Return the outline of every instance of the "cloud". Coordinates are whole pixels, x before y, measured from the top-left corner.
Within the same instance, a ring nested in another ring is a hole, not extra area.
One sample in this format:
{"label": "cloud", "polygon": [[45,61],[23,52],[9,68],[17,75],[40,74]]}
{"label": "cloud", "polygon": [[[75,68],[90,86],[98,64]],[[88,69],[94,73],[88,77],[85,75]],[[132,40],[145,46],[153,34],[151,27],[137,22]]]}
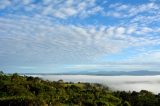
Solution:
{"label": "cloud", "polygon": [[43,0],[39,1],[31,0],[17,0],[9,1],[11,0],[6,0],[4,1],[0,1],[0,9],[4,9],[9,8],[9,12],[11,10],[17,12],[19,12],[23,10],[23,12],[31,14],[35,16],[37,15],[41,15],[54,17],[62,19],[66,19],[72,16],[73,17],[86,17],[95,14],[103,9],[101,7],[97,5],[95,0],[84,0],[86,1],[79,0],[73,1],[75,0]]}
{"label": "cloud", "polygon": [[137,57],[135,62],[135,60],[120,61],[118,62],[107,62],[103,63],[89,64],[80,64],[72,65],[68,65],[64,68],[67,70],[82,71],[92,71],[90,72],[99,71],[130,71],[143,70],[158,71],[160,70],[158,69],[160,64],[159,60],[158,62],[156,61],[142,61],[140,60],[141,58],[138,59]]}
{"label": "cloud", "polygon": [[[141,13],[149,13],[147,14],[151,13],[155,13],[154,12],[159,10],[159,4],[157,4],[153,2],[149,2],[149,3],[140,4],[138,5],[122,4],[121,3],[111,4],[109,7],[114,10],[106,12],[106,15],[109,16],[114,16],[118,18],[123,18],[132,17],[137,15]],[[115,14],[119,14],[120,15],[115,15]]]}
{"label": "cloud", "polygon": [[96,13],[102,10],[102,7],[101,7],[97,5],[96,6],[96,1],[94,0],[88,0],[84,1],[78,0],[76,1],[70,0],[66,1],[62,1],[63,3],[64,4],[55,3],[55,2],[50,4],[45,10],[45,7],[43,13],[48,15],[52,15],[52,16],[60,18],[65,19],[71,16],[76,16],[85,17]]}
{"label": "cloud", "polygon": [[152,50],[150,51],[146,51],[140,54],[133,57],[131,57],[129,61],[137,61],[137,60],[142,63],[148,63],[146,62],[151,63],[157,64],[155,63],[160,63],[160,51],[158,50]]}
{"label": "cloud", "polygon": [[[123,44],[119,44],[113,48],[112,44],[113,45],[112,41],[110,41],[111,38],[104,37],[108,34],[103,30],[97,29],[94,27],[89,28],[80,26],[70,25],[67,26],[63,25],[57,25],[53,24],[43,23],[39,20],[28,18],[27,17],[23,19],[22,17],[19,19],[0,18],[0,28],[1,26],[0,33],[1,33],[0,40],[1,51],[0,54],[1,58],[8,61],[9,63],[14,61],[15,60],[20,61],[17,63],[21,63],[22,60],[27,63],[27,62],[31,62],[31,60],[42,61],[42,63],[46,61],[51,62],[62,62],[67,61],[65,62],[74,61],[80,61],[84,59],[86,60],[87,59],[104,53],[106,54],[115,52],[119,50],[119,48],[123,47]],[[122,42],[121,40],[117,40],[114,42]],[[90,29],[95,31],[95,33],[91,32]]]}
{"label": "cloud", "polygon": [[[90,61],[103,55],[107,55],[117,53],[125,48],[131,47],[151,45],[155,45],[159,44],[160,38],[155,37],[135,37],[131,35],[136,33],[136,29],[129,27],[129,28],[121,26],[112,26],[108,27],[104,26],[95,26],[89,25],[91,26],[73,25],[67,25],[53,23],[48,19],[25,17],[11,15],[13,18],[5,17],[6,18],[0,17],[0,34],[1,32],[0,40],[0,57],[3,63],[20,64],[27,63],[25,64],[38,63],[67,63],[77,63]],[[143,32],[149,33],[149,28],[143,28]],[[13,62],[16,60],[18,62]]]}
{"label": "cloud", "polygon": [[142,90],[147,90],[152,92],[156,94],[158,94],[160,92],[159,88],[160,86],[159,82],[160,80],[160,76],[97,76],[81,75],[55,75],[57,76],[48,75],[42,76],[38,75],[38,77],[40,77],[46,80],[55,81],[59,81],[57,80],[62,79],[67,82],[83,82],[96,83],[100,83],[112,89],[112,90],[129,91],[138,91],[138,92]]}
{"label": "cloud", "polygon": [[11,4],[10,0],[1,0],[0,3],[0,9],[5,9],[7,7],[11,5]]}
{"label": "cloud", "polygon": [[[78,0],[38,0],[4,0],[0,2],[0,9],[1,13],[0,22],[0,57],[1,61],[0,64],[4,65],[33,66],[37,64],[78,64],[83,64],[88,63],[91,65],[83,66],[75,66],[75,68],[90,69],[97,69],[109,67],[112,67],[112,65],[99,65],[93,63],[99,62],[102,57],[117,54],[117,55],[122,52],[129,48],[130,48],[132,52],[132,48],[136,48],[136,50],[140,48],[152,47],[160,45],[160,39],[159,35],[160,29],[158,23],[160,18],[160,14],[159,9],[160,5],[154,1],[146,3],[134,5],[132,4],[120,3],[112,4],[108,7],[103,6],[109,2],[107,2],[102,5],[96,0],[84,0],[86,1]],[[144,55],[141,51],[132,58],[138,59],[140,58],[142,59],[141,64],[147,59],[138,55]],[[150,59],[157,62],[156,57],[152,59],[148,57],[154,57],[154,56],[147,54],[148,61],[148,63]],[[127,69],[132,66],[137,67],[137,64],[127,65],[123,63]],[[114,67],[119,68],[124,67],[124,65],[120,64]],[[110,23],[110,18],[113,19]],[[158,54],[152,54],[157,56]],[[138,67],[144,67],[143,65]]]}
{"label": "cloud", "polygon": [[84,65],[80,64],[78,65],[71,65],[64,67],[67,69],[81,70],[90,70],[99,69],[103,69],[104,67],[104,65],[92,64],[87,64],[89,65],[83,64]]}
{"label": "cloud", "polygon": [[[109,17],[116,18],[117,20],[117,18],[121,20],[121,22],[125,23],[128,24],[135,24],[135,23],[139,25],[140,26],[147,26],[154,23],[155,24],[160,21],[159,18],[160,20],[160,14],[159,10],[160,4],[158,2],[154,1],[152,1],[145,3],[145,2],[141,4],[135,4],[119,3],[111,4],[109,5],[109,9],[107,11],[103,11],[103,15]],[[127,19],[127,23],[126,22]]]}

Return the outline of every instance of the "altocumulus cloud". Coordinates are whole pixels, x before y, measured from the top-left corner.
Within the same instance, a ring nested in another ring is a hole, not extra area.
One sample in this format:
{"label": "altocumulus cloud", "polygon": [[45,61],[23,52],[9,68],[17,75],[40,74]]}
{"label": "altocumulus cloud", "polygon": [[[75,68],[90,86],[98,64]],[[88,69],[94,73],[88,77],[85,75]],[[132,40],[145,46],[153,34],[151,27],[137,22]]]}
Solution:
{"label": "altocumulus cloud", "polygon": [[[111,53],[116,52],[120,49],[123,48],[128,41],[123,41],[120,39],[115,39],[108,35],[108,33],[106,29],[97,28],[93,26],[91,27],[86,27],[71,25],[65,26],[67,25],[58,25],[46,23],[42,23],[41,21],[34,19],[33,20],[27,17],[23,18],[21,18],[17,20],[11,19],[1,18],[0,21],[0,27],[1,27],[0,31],[3,36],[0,37],[1,42],[1,56],[4,60],[8,59],[8,62],[12,62],[14,60],[19,60],[19,62],[30,62],[36,60],[37,62],[39,61],[58,62],[70,62],[70,61],[74,62],[88,59],[94,56],[100,55],[106,53]],[[113,45],[117,42],[117,46]]]}
{"label": "altocumulus cloud", "polygon": [[77,1],[71,0],[11,0],[2,0],[4,1],[0,1],[0,9],[7,9],[7,8],[11,9],[16,12],[22,9],[23,9],[23,13],[24,12],[30,13],[36,15],[40,14],[44,16],[51,16],[63,19],[65,19],[69,17],[74,16],[86,17],[90,15],[92,15],[100,11],[102,11],[102,8],[96,4],[96,0],[75,0]]}
{"label": "altocumulus cloud", "polygon": [[[0,43],[1,49],[0,56],[3,61],[11,62],[15,63],[14,60],[17,60],[18,63],[29,62],[27,63],[34,62],[46,62],[50,63],[51,62],[56,63],[77,62],[89,60],[94,57],[103,55],[108,54],[115,53],[125,48],[132,46],[139,46],[152,44],[154,40],[159,41],[159,39],[146,39],[143,37],[138,38],[128,35],[128,29],[123,27],[115,27],[109,28],[111,27],[97,26],[86,26],[68,25],[58,24],[46,22],[42,22],[41,20],[36,18],[32,19],[29,17],[16,17],[16,19],[4,18],[0,18],[0,32],[2,36],[0,36]],[[138,41],[144,41],[142,43]]]}
{"label": "altocumulus cloud", "polygon": [[[20,68],[26,68],[25,64],[26,65],[30,66],[45,64],[86,64],[84,63],[94,64],[97,62],[101,62],[100,58],[107,55],[117,54],[128,48],[134,48],[140,53],[134,57],[130,57],[130,60],[126,60],[125,62],[131,61],[135,62],[135,59],[142,57],[143,53],[139,52],[138,49],[142,47],[146,49],[148,47],[152,47],[158,49],[154,46],[159,46],[160,42],[160,38],[159,35],[160,29],[158,25],[149,25],[159,22],[159,4],[155,2],[149,2],[136,5],[133,5],[125,3],[99,2],[97,0],[31,0],[1,0],[0,3],[0,60],[1,58],[0,65],[17,65],[24,66]],[[148,59],[150,62],[159,57],[159,52],[155,51],[151,52],[145,56],[151,56],[152,59]],[[113,22],[109,22],[109,18],[113,18]],[[147,14],[148,17],[146,17],[142,14]],[[86,21],[90,20],[90,22]],[[103,24],[99,24],[99,22]]]}

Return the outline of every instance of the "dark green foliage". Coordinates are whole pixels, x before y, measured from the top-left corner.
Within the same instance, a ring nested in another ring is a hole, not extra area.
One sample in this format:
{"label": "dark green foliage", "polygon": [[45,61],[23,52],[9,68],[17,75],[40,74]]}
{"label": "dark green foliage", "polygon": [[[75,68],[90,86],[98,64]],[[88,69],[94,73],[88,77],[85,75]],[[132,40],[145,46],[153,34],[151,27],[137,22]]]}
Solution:
{"label": "dark green foliage", "polygon": [[8,75],[1,73],[0,76],[0,106],[51,106],[115,106],[121,103],[120,99],[114,96],[110,93],[108,93],[108,88],[106,88],[98,84],[82,83],[75,83],[77,84],[71,83],[64,83],[62,79],[56,82],[45,81],[37,77],[25,76],[19,76],[18,74]]}
{"label": "dark green foliage", "polygon": [[103,86],[99,84],[81,83],[66,83],[62,81],[64,80],[60,80],[56,82],[45,81],[37,77],[25,76],[19,76],[18,74],[8,75],[5,74],[1,72],[0,75],[0,106],[159,106],[160,102],[160,95],[155,95],[150,92],[142,90],[141,92],[118,92],[120,91],[115,92],[111,92],[108,88]]}
{"label": "dark green foliage", "polygon": [[[131,92],[119,91],[113,93],[114,95],[115,96],[122,99],[123,106],[131,106],[129,105],[134,106],[160,106],[160,96],[158,95],[156,95],[150,92],[145,90],[141,90],[140,92],[134,92],[136,91]],[[127,100],[129,103],[129,104],[126,102]]]}
{"label": "dark green foliage", "polygon": [[35,98],[24,96],[25,97],[17,96],[19,97],[14,96],[12,97],[8,97],[0,98],[0,105],[3,106],[43,106],[44,104],[44,103],[40,101],[35,99]]}

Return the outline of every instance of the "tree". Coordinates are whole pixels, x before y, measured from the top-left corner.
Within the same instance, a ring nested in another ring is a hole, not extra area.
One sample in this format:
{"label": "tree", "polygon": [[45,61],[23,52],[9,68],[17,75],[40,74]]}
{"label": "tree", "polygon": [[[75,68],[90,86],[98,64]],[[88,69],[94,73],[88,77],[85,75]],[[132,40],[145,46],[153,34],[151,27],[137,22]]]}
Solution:
{"label": "tree", "polygon": [[5,73],[2,71],[0,71],[0,75],[3,75]]}

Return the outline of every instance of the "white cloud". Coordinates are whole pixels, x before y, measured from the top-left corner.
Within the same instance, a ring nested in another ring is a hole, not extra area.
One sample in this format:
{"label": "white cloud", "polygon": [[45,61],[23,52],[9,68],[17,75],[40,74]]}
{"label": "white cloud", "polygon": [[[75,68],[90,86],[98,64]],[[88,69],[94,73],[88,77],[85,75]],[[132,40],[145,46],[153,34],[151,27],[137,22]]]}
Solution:
{"label": "white cloud", "polygon": [[[118,3],[114,4],[111,4],[109,7],[113,10],[106,12],[107,17],[108,16],[113,16],[118,18],[122,18],[131,17],[138,15],[140,13],[148,12],[146,13],[150,14],[148,13],[153,13],[155,11],[159,11],[159,4],[153,3],[155,2],[151,2],[149,3],[137,5],[123,4]],[[115,15],[116,14],[118,15]]]}
{"label": "white cloud", "polygon": [[[36,4],[34,0],[0,0],[0,10],[2,10],[2,15],[0,18],[0,57],[1,61],[0,64],[16,64],[24,66],[31,66],[27,64],[42,64],[61,63],[59,64],[68,63],[76,63],[81,64],[90,63],[90,65],[85,66],[83,65],[75,66],[75,68],[88,69],[97,69],[109,67],[113,67],[109,65],[100,65],[92,64],[104,55],[117,54],[128,48],[135,48],[159,46],[160,44],[160,36],[159,38],[160,29],[158,24],[156,24],[160,22],[160,14],[159,10],[160,4],[153,1],[148,3],[138,4],[137,5],[116,3],[117,4],[112,4],[108,7],[104,7],[105,3],[103,5],[96,3],[98,0],[41,0],[36,2]],[[141,53],[132,58],[138,59],[142,59],[141,63],[142,62],[147,61],[149,62],[150,60],[158,62],[159,56],[159,52],[155,53],[141,54]],[[126,69],[132,66],[137,67],[144,68],[144,66],[138,66],[133,64],[131,65],[125,65]],[[92,15],[97,15],[87,19],[87,20],[83,19]],[[114,67],[121,68],[122,65],[118,65]],[[107,18],[103,15],[109,16]],[[7,11],[3,11],[4,8]],[[111,20],[113,22],[107,22]],[[98,24],[102,23],[103,25]],[[143,57],[146,56],[147,58]]]}
{"label": "white cloud", "polygon": [[135,27],[129,27],[127,31],[127,34],[130,34],[135,33],[136,29]]}
{"label": "white cloud", "polygon": [[79,71],[82,70],[86,71],[87,70],[92,72],[95,71],[109,71],[107,70],[112,71],[129,71],[144,70],[157,71],[158,68],[160,63],[156,64],[158,63],[155,64],[155,62],[144,62],[140,61],[142,62],[135,60],[137,61],[133,61],[134,60],[125,62],[120,61],[122,62],[118,62],[108,63],[110,62],[95,64],[80,64],[72,65],[68,65],[65,67],[68,71],[68,69],[71,70],[75,70]]}
{"label": "white cloud", "polygon": [[121,35],[125,34],[125,30],[127,30],[123,27],[118,27],[116,30],[116,35]]}
{"label": "white cloud", "polygon": [[32,1],[32,0],[22,0],[22,1],[24,5],[28,5],[33,2]]}
{"label": "white cloud", "polygon": [[57,80],[62,79],[67,82],[83,82],[96,83],[100,83],[112,89],[113,90],[118,91],[116,90],[125,91],[135,91],[140,92],[143,88],[143,90],[147,90],[152,92],[156,94],[158,94],[160,92],[159,87],[160,89],[160,85],[159,82],[160,78],[159,74],[158,76],[99,76],[83,75],[55,75],[57,76],[47,75],[43,76],[39,75],[38,77],[41,77],[43,79],[53,81],[59,81]]}
{"label": "white cloud", "polygon": [[83,64],[84,65],[81,64],[79,65],[71,65],[64,67],[67,69],[81,70],[88,70],[101,69],[105,69],[103,68],[107,66],[104,65],[92,64],[87,64],[89,65]]}
{"label": "white cloud", "polygon": [[4,9],[10,5],[11,4],[10,0],[1,0],[0,3],[0,9]]}
{"label": "white cloud", "polygon": [[[51,23],[50,19],[41,19],[37,17],[36,18],[24,17],[12,16],[12,18],[0,18],[0,32],[2,36],[0,36],[0,56],[3,61],[9,61],[6,63],[15,63],[14,60],[18,61],[17,63],[37,63],[41,62],[65,63],[87,62],[88,60],[92,60],[100,56],[119,52],[125,48],[138,46],[151,45],[156,45],[160,43],[160,38],[148,37],[135,37],[131,35],[136,33],[137,29],[130,27],[128,28],[124,26],[113,26],[109,27],[103,26],[88,26],[66,25]],[[133,29],[136,30],[134,33]],[[145,30],[148,28],[144,28]]]}
{"label": "white cloud", "polygon": [[159,10],[159,5],[156,4],[151,2],[152,3],[148,3],[136,6],[131,8],[129,11],[130,16],[134,16],[138,14],[139,13],[146,12],[150,13],[154,10]]}
{"label": "white cloud", "polygon": [[[149,2],[140,4],[135,5],[137,4],[124,4],[120,3],[110,4],[109,9],[107,11],[103,11],[103,15],[109,17],[119,18],[118,19],[118,20],[127,25],[130,24],[137,24],[139,26],[144,27],[148,26],[152,24],[152,25],[160,22],[160,13],[159,8],[160,10],[160,4],[156,2],[152,1],[153,2]],[[127,19],[127,24],[126,22]]]}
{"label": "white cloud", "polygon": [[[69,17],[71,16],[75,16],[86,17],[86,16],[94,14],[102,10],[101,7],[97,6],[95,2],[97,1],[93,0],[87,1],[89,0],[83,1],[75,1],[70,0],[66,1],[63,1],[63,4],[55,6],[58,8],[52,8],[52,10],[50,10],[55,12],[51,12],[52,14],[50,15],[52,15],[59,18],[64,18],[64,19]],[[52,5],[51,5],[52,7],[54,6]],[[50,12],[47,13],[50,14]]]}
{"label": "white cloud", "polygon": [[8,7],[13,10],[16,11],[21,11],[23,8],[25,11],[26,12],[30,12],[34,13],[35,16],[40,14],[41,15],[56,17],[57,18],[66,19],[72,16],[84,17],[89,16],[95,14],[103,9],[101,7],[97,5],[95,0],[84,0],[86,1],[79,0],[73,1],[75,0],[47,0],[37,1],[37,3],[34,2],[36,1],[30,0],[12,0],[14,1],[6,0],[2,0],[4,1],[0,1],[0,9],[4,9]]}
{"label": "white cloud", "polygon": [[146,51],[137,55],[133,57],[131,57],[129,61],[138,61],[142,63],[152,63],[157,64],[155,63],[160,63],[160,51],[158,50],[155,50],[151,51]]}

